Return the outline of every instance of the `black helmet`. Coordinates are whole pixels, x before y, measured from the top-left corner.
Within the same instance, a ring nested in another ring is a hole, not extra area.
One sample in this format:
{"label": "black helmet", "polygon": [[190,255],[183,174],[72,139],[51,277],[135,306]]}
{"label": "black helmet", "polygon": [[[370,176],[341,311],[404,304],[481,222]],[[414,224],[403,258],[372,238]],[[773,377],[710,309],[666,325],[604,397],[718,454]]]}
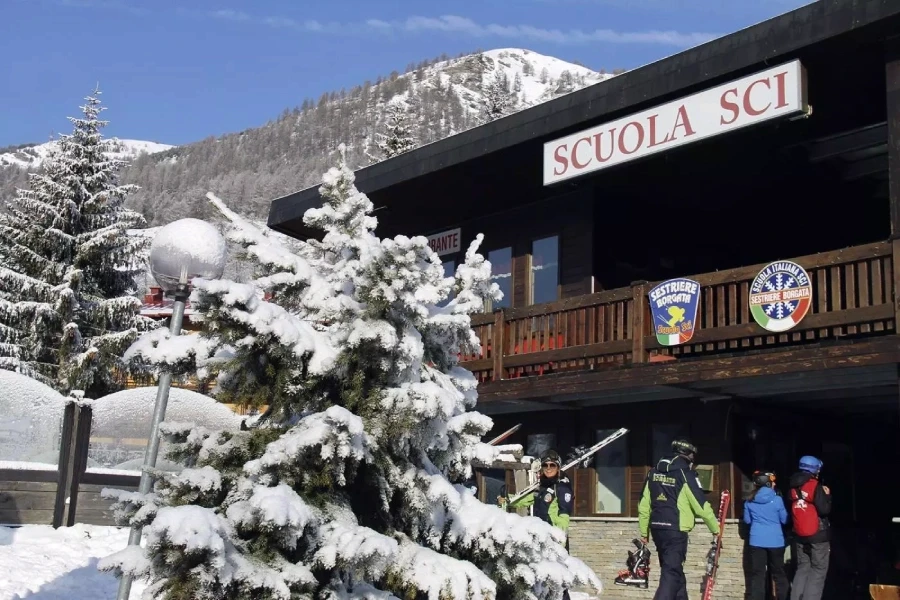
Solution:
{"label": "black helmet", "polygon": [[697,448],[691,442],[684,438],[677,438],[672,443],[672,450],[678,454],[688,456],[697,454]]}
{"label": "black helmet", "polygon": [[548,449],[543,452],[540,457],[540,461],[542,464],[546,462],[552,462],[558,465],[562,463],[559,455],[557,451],[552,449]]}
{"label": "black helmet", "polygon": [[753,484],[758,488],[765,487],[773,487],[776,480],[776,477],[775,473],[756,470],[752,475]]}

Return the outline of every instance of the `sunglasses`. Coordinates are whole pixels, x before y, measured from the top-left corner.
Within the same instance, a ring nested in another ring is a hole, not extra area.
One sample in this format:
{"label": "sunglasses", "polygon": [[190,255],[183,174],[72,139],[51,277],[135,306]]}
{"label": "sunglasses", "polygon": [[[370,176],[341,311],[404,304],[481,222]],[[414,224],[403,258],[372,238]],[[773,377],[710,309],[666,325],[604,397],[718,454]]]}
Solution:
{"label": "sunglasses", "polygon": [[555,467],[559,468],[558,467],[558,464],[553,462],[546,462],[541,464],[542,468]]}

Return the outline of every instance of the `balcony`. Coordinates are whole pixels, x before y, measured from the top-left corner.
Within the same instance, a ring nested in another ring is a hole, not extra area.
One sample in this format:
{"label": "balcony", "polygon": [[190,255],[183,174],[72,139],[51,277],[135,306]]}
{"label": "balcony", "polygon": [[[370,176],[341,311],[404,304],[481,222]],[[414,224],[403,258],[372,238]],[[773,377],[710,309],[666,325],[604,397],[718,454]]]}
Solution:
{"label": "balcony", "polygon": [[[546,304],[502,310],[472,317],[473,328],[482,342],[481,356],[464,356],[462,365],[472,371],[481,382],[480,394],[484,400],[494,396],[512,397],[527,389],[535,395],[559,392],[549,387],[550,381],[571,381],[571,375],[605,372],[607,381],[631,367],[656,367],[641,374],[674,373],[681,367],[718,364],[723,369],[738,369],[798,350],[808,352],[797,359],[813,360],[813,348],[832,357],[852,354],[841,343],[895,333],[894,283],[893,260],[896,242],[880,242],[791,259],[807,269],[813,288],[812,306],[804,319],[787,333],[769,333],[756,324],[750,313],[748,300],[750,283],[765,265],[756,265],[690,277],[702,285],[695,332],[690,342],[680,346],[661,346],[652,331],[647,293],[656,283],[638,283],[630,287],[570,298]],[[896,358],[896,338],[892,335],[881,351],[871,345],[870,354],[886,353],[883,360]],[[654,377],[655,385],[677,381],[677,377]],[[549,384],[542,391],[538,380]]]}

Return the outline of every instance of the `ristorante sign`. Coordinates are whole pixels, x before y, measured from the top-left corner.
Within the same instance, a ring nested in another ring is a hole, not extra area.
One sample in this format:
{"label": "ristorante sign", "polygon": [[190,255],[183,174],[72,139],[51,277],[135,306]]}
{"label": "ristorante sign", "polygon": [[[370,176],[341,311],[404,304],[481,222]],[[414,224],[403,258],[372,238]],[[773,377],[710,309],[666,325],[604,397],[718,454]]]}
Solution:
{"label": "ristorante sign", "polygon": [[776,118],[791,116],[806,110],[806,71],[798,59],[779,66],[604,124],[544,144],[543,183],[548,185],[642,157]]}

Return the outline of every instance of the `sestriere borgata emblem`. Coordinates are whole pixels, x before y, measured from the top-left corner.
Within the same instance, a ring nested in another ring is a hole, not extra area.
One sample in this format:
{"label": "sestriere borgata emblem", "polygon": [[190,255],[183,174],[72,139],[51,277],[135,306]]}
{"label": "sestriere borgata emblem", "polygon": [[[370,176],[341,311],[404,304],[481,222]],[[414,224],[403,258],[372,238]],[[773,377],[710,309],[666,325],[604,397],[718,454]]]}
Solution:
{"label": "sestriere borgata emblem", "polygon": [[784,332],[796,326],[806,315],[810,308],[812,297],[812,288],[809,276],[801,266],[791,261],[775,261],[764,267],[757,275],[750,287],[749,299],[750,311],[755,321],[765,330],[775,332]]}

